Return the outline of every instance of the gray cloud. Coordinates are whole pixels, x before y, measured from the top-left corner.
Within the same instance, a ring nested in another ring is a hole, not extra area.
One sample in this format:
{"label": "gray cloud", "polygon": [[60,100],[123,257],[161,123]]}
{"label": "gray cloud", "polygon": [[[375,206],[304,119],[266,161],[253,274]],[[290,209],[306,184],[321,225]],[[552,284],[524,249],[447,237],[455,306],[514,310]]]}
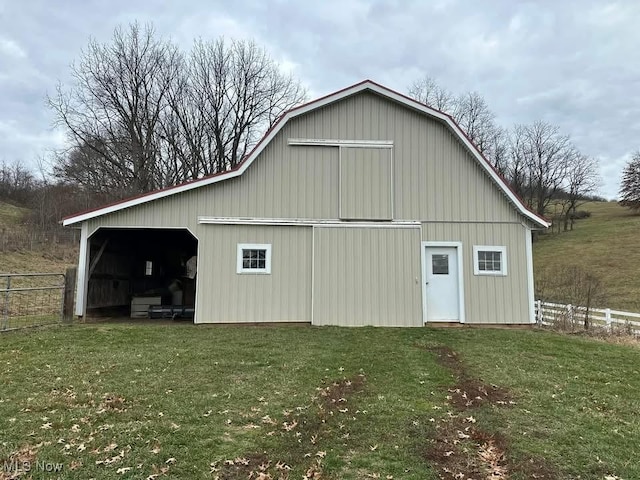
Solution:
{"label": "gray cloud", "polygon": [[631,153],[639,147],[640,131],[640,65],[637,61],[640,39],[636,32],[640,19],[640,4],[635,1],[589,1],[585,0],[521,2],[499,0],[472,2],[459,0],[417,1],[331,0],[316,2],[241,0],[233,2],[198,0],[186,3],[142,1],[69,1],[62,3],[37,0],[26,2],[0,1],[0,159],[19,159],[29,164],[50,150],[64,145],[64,135],[52,127],[53,118],[45,105],[46,93],[54,91],[57,81],[68,82],[69,65],[77,57],[90,36],[107,42],[115,26],[132,21],[153,22],[159,32],[187,49],[195,37],[212,38],[219,36],[253,38],[268,49],[276,59],[302,79],[314,97],[368,78],[403,92],[413,80],[427,74],[455,93],[474,90],[484,95],[503,126],[543,119],[560,125],[584,153],[599,158],[603,178],[602,195],[615,196],[622,167]]}

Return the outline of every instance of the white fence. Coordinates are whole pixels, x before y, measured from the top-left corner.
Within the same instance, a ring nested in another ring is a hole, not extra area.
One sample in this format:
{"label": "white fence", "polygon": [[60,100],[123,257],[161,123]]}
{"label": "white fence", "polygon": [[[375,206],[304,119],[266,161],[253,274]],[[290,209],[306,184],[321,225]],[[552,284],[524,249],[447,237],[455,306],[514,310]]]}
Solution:
{"label": "white fence", "polygon": [[[587,313],[586,307],[546,302],[539,300],[536,303],[536,320],[539,325],[545,325],[549,326],[560,323],[565,323],[566,325],[579,326],[584,325],[585,317]],[[627,312],[608,309],[604,309],[590,308],[588,312],[588,319],[589,325],[605,327],[610,331],[614,325],[631,329],[636,333],[640,333],[640,313]]]}

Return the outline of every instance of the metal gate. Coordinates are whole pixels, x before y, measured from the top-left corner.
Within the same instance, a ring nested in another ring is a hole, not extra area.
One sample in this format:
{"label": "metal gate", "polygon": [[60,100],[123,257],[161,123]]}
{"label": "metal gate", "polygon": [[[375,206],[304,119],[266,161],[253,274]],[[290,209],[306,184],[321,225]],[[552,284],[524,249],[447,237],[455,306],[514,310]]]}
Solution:
{"label": "metal gate", "polygon": [[64,273],[30,273],[28,274],[0,274],[0,316],[0,331],[59,323],[63,320],[65,311],[65,294],[66,278]]}

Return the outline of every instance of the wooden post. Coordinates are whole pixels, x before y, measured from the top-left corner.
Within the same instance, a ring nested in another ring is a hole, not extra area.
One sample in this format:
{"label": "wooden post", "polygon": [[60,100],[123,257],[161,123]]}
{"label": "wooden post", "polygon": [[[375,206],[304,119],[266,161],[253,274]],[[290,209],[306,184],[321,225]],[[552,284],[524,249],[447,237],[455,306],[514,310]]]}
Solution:
{"label": "wooden post", "polygon": [[538,326],[542,327],[544,318],[543,319],[542,302],[543,301],[539,300],[536,303],[537,307],[537,311],[536,320]]}
{"label": "wooden post", "polygon": [[608,308],[606,309],[605,310],[605,316],[606,326],[609,332],[611,332],[612,328],[611,310],[612,309]]}
{"label": "wooden post", "polygon": [[74,300],[76,287],[77,267],[67,268],[65,275],[64,301],[63,314],[63,319],[66,321],[70,321],[73,319],[74,305]]}
{"label": "wooden post", "polygon": [[7,275],[6,290],[4,299],[3,314],[3,328],[5,331],[8,327],[9,313],[10,315],[9,305],[10,299],[11,279],[11,275]]}

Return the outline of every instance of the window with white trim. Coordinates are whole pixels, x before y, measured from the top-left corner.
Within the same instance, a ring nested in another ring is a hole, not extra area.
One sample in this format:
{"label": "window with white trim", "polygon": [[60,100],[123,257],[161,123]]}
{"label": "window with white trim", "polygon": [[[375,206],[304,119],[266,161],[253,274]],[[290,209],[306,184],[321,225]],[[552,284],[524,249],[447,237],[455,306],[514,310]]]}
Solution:
{"label": "window with white trim", "polygon": [[507,265],[506,246],[477,246],[473,245],[474,275],[482,275],[503,276],[507,276]]}
{"label": "window with white trim", "polygon": [[271,274],[271,244],[237,244],[237,274]]}

